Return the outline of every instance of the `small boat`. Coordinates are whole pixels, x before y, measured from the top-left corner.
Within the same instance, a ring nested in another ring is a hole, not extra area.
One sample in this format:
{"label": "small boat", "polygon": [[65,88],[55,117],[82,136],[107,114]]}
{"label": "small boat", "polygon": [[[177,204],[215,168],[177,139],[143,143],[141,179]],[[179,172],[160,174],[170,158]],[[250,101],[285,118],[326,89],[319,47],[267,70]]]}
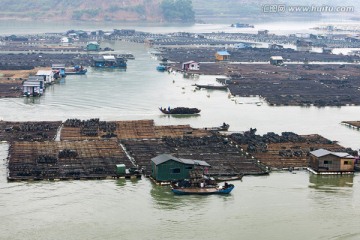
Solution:
{"label": "small boat", "polygon": [[239,174],[241,175],[231,176],[214,176],[214,179],[217,181],[226,182],[224,181],[229,181],[242,180],[243,176],[243,174]]}
{"label": "small boat", "polygon": [[129,60],[135,60],[135,58],[133,54],[129,53],[122,53],[124,54],[119,54],[118,53],[117,58],[123,58]]}
{"label": "small boat", "polygon": [[193,85],[200,89],[202,88],[206,89],[221,90],[226,90],[228,89],[228,85],[204,85],[197,84]]}
{"label": "small boat", "polygon": [[219,126],[220,127],[215,127],[205,128],[205,130],[212,131],[228,131],[228,130],[230,126],[228,123],[227,125],[224,121],[223,125]]}
{"label": "small boat", "polygon": [[163,72],[167,70],[167,67],[163,65],[158,65],[156,68],[157,71]]}
{"label": "small boat", "polygon": [[196,108],[178,107],[174,108],[170,108],[170,107],[166,109],[161,107],[159,109],[162,113],[167,114],[196,114],[200,113],[201,110],[200,110]]}
{"label": "small boat", "polygon": [[220,194],[228,194],[233,190],[235,186],[232,184],[225,184],[224,186],[206,187],[178,187],[174,186],[172,187],[172,191],[174,194],[183,195],[195,194],[200,195]]}
{"label": "small boat", "polygon": [[99,55],[93,57],[93,65],[91,66],[98,68],[126,68],[127,66],[127,60],[123,58],[119,57],[115,57],[114,55]]}
{"label": "small boat", "polygon": [[65,70],[65,74],[68,75],[85,75],[87,73],[87,69],[85,69],[81,66],[74,66],[74,68],[69,68],[71,69],[67,68]]}

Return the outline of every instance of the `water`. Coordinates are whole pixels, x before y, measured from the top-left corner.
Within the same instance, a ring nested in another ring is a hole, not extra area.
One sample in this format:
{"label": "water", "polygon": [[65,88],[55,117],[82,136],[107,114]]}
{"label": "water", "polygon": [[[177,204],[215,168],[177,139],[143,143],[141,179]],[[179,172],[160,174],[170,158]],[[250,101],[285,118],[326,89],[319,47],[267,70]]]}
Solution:
{"label": "water", "polygon": [[[243,181],[235,182],[236,187],[230,196],[174,196],[168,187],[155,186],[147,179],[131,181],[123,180],[7,183],[6,178],[6,161],[8,144],[0,144],[0,239],[187,239],[191,238],[204,239],[359,239],[360,233],[357,222],[360,199],[359,176],[333,176],[317,177],[306,172],[288,173],[273,173],[269,176],[257,177],[244,177]],[[215,76],[201,76],[197,78],[185,78],[180,75],[156,72],[157,61],[152,58],[144,45],[124,42],[110,42],[105,44],[119,51],[133,53],[137,59],[129,62],[127,71],[89,69],[87,76],[69,76],[61,83],[50,87],[42,98],[0,99],[0,119],[15,121],[44,120],[64,120],[75,117],[85,119],[96,117],[106,120],[154,119],[158,125],[177,124],[190,124],[195,127],[217,126],[225,122],[230,124],[230,131],[243,131],[255,126],[259,133],[291,131],[301,134],[318,133],[347,147],[359,148],[359,133],[340,124],[344,120],[359,120],[360,107],[351,106],[338,108],[294,107],[272,107],[264,103],[258,107],[256,103],[263,100],[256,97],[229,99],[227,92],[203,90],[194,92],[193,83],[215,83]],[[201,116],[186,118],[176,118],[162,115],[157,108],[170,106],[193,106],[201,109]],[[37,29],[48,30],[46,25]]]}

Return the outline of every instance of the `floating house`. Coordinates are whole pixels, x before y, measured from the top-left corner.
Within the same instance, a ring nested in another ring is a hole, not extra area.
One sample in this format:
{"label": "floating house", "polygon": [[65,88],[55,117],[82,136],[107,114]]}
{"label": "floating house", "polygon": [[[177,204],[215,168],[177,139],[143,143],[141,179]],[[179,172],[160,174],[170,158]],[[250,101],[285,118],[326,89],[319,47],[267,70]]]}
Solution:
{"label": "floating house", "polygon": [[26,96],[39,96],[43,94],[45,87],[44,78],[41,76],[29,76],[29,77],[23,84],[23,94]]}
{"label": "floating house", "polygon": [[332,50],[334,49],[328,47],[324,47],[323,49],[323,53],[328,54],[332,54]]}
{"label": "floating house", "polygon": [[94,67],[103,68],[126,68],[127,66],[126,59],[120,57],[116,57],[113,55],[99,55],[94,57],[93,58],[93,65]]}
{"label": "floating house", "polygon": [[282,65],[284,62],[284,60],[282,56],[271,56],[270,59],[270,64],[278,66]]}
{"label": "floating house", "polygon": [[200,167],[205,169],[211,167],[209,164],[204,161],[195,160],[179,158],[173,156],[169,154],[162,154],[151,159],[151,175],[154,180],[161,182],[176,181],[178,180],[189,179],[190,175],[190,171],[196,167]]}
{"label": "floating house", "polygon": [[100,49],[100,44],[98,42],[94,41],[95,42],[88,42],[86,48],[87,51],[99,51]]}
{"label": "floating house", "polygon": [[262,36],[266,36],[270,33],[269,32],[268,30],[259,30],[258,33],[258,35]]}
{"label": "floating house", "polygon": [[277,44],[269,44],[268,47],[270,49],[278,50],[279,49],[283,49],[285,48],[281,45]]}
{"label": "floating house", "polygon": [[319,174],[327,174],[331,173],[335,174],[352,173],[354,172],[354,167],[355,157],[345,152],[333,152],[323,149],[319,149],[314,151],[310,152],[310,166],[312,170]]}
{"label": "floating house", "polygon": [[252,48],[252,45],[249,43],[238,43],[234,44],[233,48],[238,49],[245,49]]}
{"label": "floating house", "polygon": [[200,70],[200,64],[197,62],[193,61],[190,61],[182,63],[182,70],[187,71],[196,71]]}
{"label": "floating house", "polygon": [[54,81],[54,72],[51,70],[40,70],[36,73],[36,77],[37,76],[43,77],[45,85],[46,84],[52,84]]}
{"label": "floating house", "polygon": [[52,64],[52,70],[54,73],[54,78],[57,78],[66,77],[65,68],[65,64]]}
{"label": "floating house", "polygon": [[305,51],[307,52],[311,50],[312,48],[312,41],[308,40],[297,40],[296,43],[296,47],[297,51]]}
{"label": "floating house", "polygon": [[217,61],[226,61],[230,59],[230,54],[226,51],[218,51],[217,53],[216,51],[215,57]]}

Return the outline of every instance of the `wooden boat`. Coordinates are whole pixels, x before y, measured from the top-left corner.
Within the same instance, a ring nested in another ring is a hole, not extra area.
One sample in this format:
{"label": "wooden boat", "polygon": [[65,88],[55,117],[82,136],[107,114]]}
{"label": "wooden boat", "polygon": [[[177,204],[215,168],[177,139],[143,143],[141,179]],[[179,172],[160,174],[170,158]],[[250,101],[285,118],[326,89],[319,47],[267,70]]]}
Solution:
{"label": "wooden boat", "polygon": [[117,58],[122,58],[130,60],[135,60],[135,58],[133,54],[129,53],[122,53],[124,54],[119,54],[118,53]]}
{"label": "wooden boat", "polygon": [[209,85],[211,84],[207,85],[196,84],[193,86],[197,86],[196,87],[201,89],[202,88],[208,89],[219,90],[227,90],[228,86],[229,85]]}
{"label": "wooden boat", "polygon": [[179,107],[173,108],[168,108],[168,109],[160,107],[159,109],[162,113],[167,114],[196,114],[200,113],[201,110],[200,110],[196,108]]}
{"label": "wooden boat", "polygon": [[240,175],[232,176],[214,176],[214,179],[217,181],[221,181],[221,182],[238,180],[242,180],[243,176],[241,173]]}
{"label": "wooden boat", "polygon": [[85,75],[87,73],[87,69],[85,69],[81,66],[82,67],[76,66],[73,68],[69,68],[71,69],[67,68],[65,70],[65,74],[68,75]]}
{"label": "wooden boat", "polygon": [[235,186],[232,184],[228,184],[224,186],[208,187],[178,187],[174,186],[172,187],[172,191],[174,194],[183,195],[188,195],[192,194],[201,195],[220,194],[228,194],[233,190]]}
{"label": "wooden boat", "polygon": [[228,131],[228,130],[230,126],[229,124],[223,123],[224,124],[218,127],[215,127],[205,128],[205,130],[212,131]]}

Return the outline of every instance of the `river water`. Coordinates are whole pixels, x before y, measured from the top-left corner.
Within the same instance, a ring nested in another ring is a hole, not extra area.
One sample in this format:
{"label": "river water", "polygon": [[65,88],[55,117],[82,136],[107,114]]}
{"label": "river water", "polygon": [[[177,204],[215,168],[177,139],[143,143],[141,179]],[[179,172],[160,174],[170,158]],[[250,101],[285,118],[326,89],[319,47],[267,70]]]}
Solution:
{"label": "river water", "polygon": [[[235,182],[236,187],[231,195],[202,197],[192,196],[174,196],[168,188],[154,185],[147,179],[138,180],[70,181],[61,182],[11,183],[6,182],[6,160],[8,144],[2,143],[0,149],[0,239],[187,239],[191,238],[204,239],[360,239],[360,232],[357,222],[359,214],[360,194],[359,176],[331,176],[317,177],[306,172],[288,173],[273,173],[269,176],[257,177],[244,177],[243,181]],[[103,120],[119,120],[152,119],[159,125],[186,124],[196,127],[217,126],[225,122],[230,124],[230,131],[243,131],[256,126],[258,133],[291,131],[301,134],[318,133],[347,147],[358,149],[360,132],[347,128],[339,123],[344,120],[359,120],[360,107],[352,106],[338,108],[294,107],[270,107],[260,98],[228,98],[228,92],[203,90],[194,91],[194,83],[215,83],[215,76],[201,76],[197,78],[185,78],[180,74],[161,73],[156,71],[157,62],[149,53],[150,49],[141,44],[122,42],[101,43],[120,52],[132,52],[137,60],[129,60],[127,71],[115,70],[100,70],[89,68],[87,76],[70,76],[60,83],[47,88],[45,95],[38,99],[0,99],[0,119],[15,121],[44,120],[64,120],[71,118],[87,119],[97,117]],[[160,115],[159,106],[193,106],[201,109],[201,116],[178,118]],[[38,31],[48,32],[49,28],[45,25],[36,27]],[[156,31],[169,31],[165,26]],[[1,23],[0,29],[8,30]],[[22,31],[18,26],[13,31]]]}

